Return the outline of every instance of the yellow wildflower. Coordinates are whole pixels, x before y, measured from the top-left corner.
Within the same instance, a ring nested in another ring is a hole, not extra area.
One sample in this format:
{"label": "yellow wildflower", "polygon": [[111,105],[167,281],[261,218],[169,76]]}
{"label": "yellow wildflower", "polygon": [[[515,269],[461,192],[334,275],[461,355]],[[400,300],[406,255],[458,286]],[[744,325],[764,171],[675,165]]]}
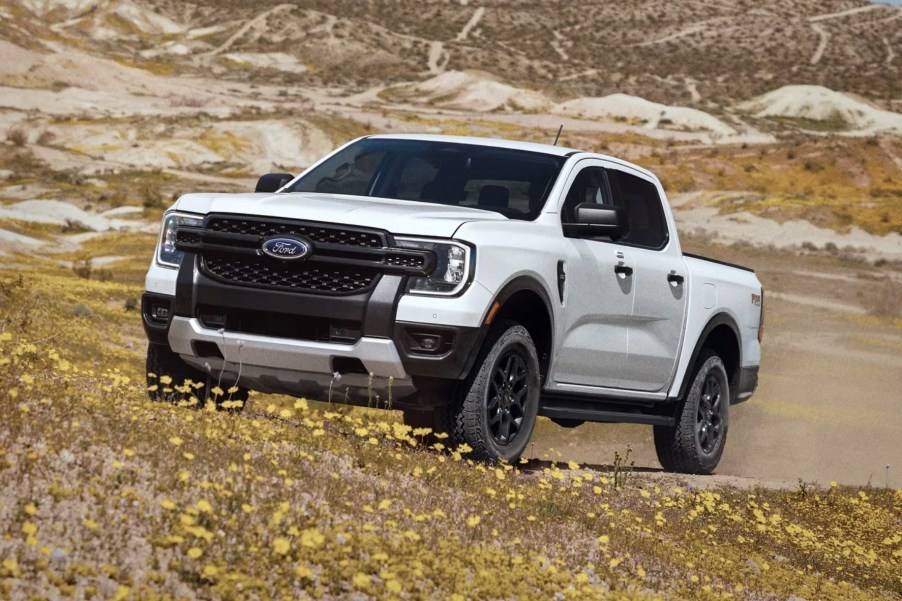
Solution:
{"label": "yellow wildflower", "polygon": [[318,547],[324,542],[325,538],[317,529],[305,529],[301,534],[300,541],[302,546],[312,548]]}
{"label": "yellow wildflower", "polygon": [[299,564],[295,567],[294,573],[297,577],[301,579],[312,579],[313,573],[311,569],[307,565]]}
{"label": "yellow wildflower", "polygon": [[131,591],[129,587],[121,584],[118,588],[116,593],[113,598],[113,601],[123,601],[129,597]]}
{"label": "yellow wildflower", "polygon": [[191,547],[187,552],[188,557],[192,559],[197,559],[203,555],[203,551],[197,547]]}
{"label": "yellow wildflower", "polygon": [[355,588],[364,590],[370,587],[371,580],[370,576],[359,572],[352,577],[352,583]]}
{"label": "yellow wildflower", "polygon": [[286,554],[290,549],[291,545],[289,539],[278,537],[273,540],[272,545],[273,549],[277,554],[282,555]]}

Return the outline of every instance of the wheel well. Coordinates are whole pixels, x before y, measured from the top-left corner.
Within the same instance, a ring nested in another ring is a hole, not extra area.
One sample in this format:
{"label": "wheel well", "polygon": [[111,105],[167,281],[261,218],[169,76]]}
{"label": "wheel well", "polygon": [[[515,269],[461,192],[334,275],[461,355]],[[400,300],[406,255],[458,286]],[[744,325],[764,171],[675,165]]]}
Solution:
{"label": "wheel well", "polygon": [[522,290],[515,293],[507,299],[495,315],[494,320],[505,319],[515,321],[527,329],[535,344],[540,366],[542,381],[544,382],[547,375],[550,361],[552,338],[552,327],[550,315],[547,306],[539,294],[530,290]]}
{"label": "wheel well", "polygon": [[724,364],[729,381],[731,402],[735,402],[738,389],[740,370],[740,351],[738,339],[733,329],[724,323],[715,327],[708,335],[701,347],[711,349],[720,357]]}

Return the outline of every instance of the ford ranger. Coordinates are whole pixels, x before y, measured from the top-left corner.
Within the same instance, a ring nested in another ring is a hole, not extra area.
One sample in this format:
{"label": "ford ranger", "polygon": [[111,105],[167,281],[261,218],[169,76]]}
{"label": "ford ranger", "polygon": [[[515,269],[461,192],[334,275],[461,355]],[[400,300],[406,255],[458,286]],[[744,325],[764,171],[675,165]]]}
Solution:
{"label": "ford ranger", "polygon": [[[261,176],[254,194],[185,194],[167,211],[142,300],[143,321],[149,341],[147,360],[151,398],[170,400],[189,389],[176,383],[230,390],[223,397],[243,401],[251,390],[403,410],[406,423],[448,433],[453,443],[470,445],[475,456],[490,461],[513,461],[522,455],[540,414],[567,428],[587,421],[644,423],[653,426],[657,455],[665,470],[708,474],[716,468],[726,443],[731,405],[749,398],[757,387],[764,291],[752,270],[683,253],[661,182],[649,171],[617,158],[555,146],[492,139],[423,135],[377,135],[351,141],[295,177],[278,173]],[[172,386],[159,386],[162,373],[174,379]]]}

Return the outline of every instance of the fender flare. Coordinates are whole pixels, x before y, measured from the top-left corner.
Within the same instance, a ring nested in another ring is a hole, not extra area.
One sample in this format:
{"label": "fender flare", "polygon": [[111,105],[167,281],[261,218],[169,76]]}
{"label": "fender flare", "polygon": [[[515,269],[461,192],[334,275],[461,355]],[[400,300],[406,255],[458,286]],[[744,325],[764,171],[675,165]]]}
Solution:
{"label": "fender flare", "polygon": [[[677,399],[682,399],[691,380],[693,375],[695,365],[700,352],[712,331],[719,326],[725,325],[730,328],[738,342],[737,349],[738,367],[742,366],[742,340],[739,328],[732,316],[725,312],[721,312],[711,317],[703,329],[697,340],[689,361],[678,392]],[[738,386],[738,381],[731,384],[731,399],[732,401],[734,389]]]}
{"label": "fender flare", "polygon": [[[550,329],[549,334],[547,363],[544,367],[545,376],[550,373],[555,337],[555,318],[550,297],[547,291],[536,278],[526,275],[521,275],[507,282],[495,296],[485,312],[482,322],[484,326],[490,326],[489,317],[494,318],[495,313],[504,307],[507,302],[516,294],[525,291],[534,292],[540,299],[544,306]],[[540,355],[540,364],[544,361]],[[499,308],[495,309],[497,303]]]}

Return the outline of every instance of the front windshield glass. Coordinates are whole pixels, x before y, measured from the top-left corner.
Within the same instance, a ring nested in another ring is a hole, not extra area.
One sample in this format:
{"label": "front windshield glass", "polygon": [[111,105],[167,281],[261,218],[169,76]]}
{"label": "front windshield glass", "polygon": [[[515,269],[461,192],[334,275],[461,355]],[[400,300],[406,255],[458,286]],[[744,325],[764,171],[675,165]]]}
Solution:
{"label": "front windshield glass", "polygon": [[514,219],[532,220],[537,217],[566,158],[543,153],[440,141],[381,139],[362,139],[349,146],[306,173],[286,191],[291,192],[313,192],[387,198],[473,208],[493,211]]}

